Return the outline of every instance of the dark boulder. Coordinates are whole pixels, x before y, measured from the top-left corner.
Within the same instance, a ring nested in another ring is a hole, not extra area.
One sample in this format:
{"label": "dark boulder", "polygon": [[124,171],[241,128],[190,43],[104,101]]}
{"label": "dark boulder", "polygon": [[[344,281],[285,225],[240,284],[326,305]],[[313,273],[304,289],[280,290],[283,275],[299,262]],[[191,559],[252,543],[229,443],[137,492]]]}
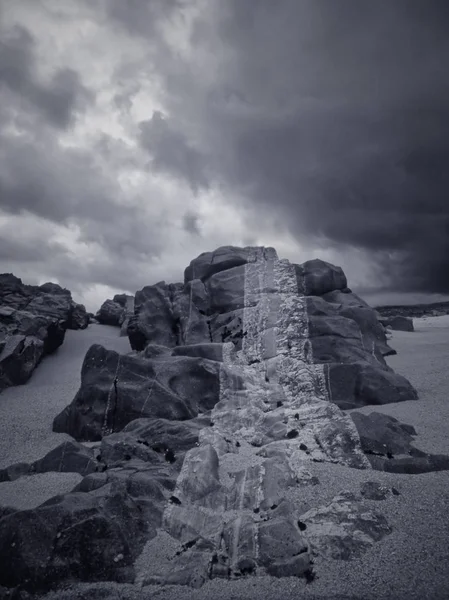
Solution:
{"label": "dark boulder", "polygon": [[39,338],[17,334],[4,338],[0,343],[0,391],[7,387],[25,383],[30,377],[32,373],[42,358],[44,351],[44,344]]}
{"label": "dark boulder", "polygon": [[405,316],[395,315],[397,316],[381,317],[379,320],[381,324],[385,327],[389,327],[393,330],[399,331],[412,332],[414,331],[413,318]]}
{"label": "dark boulder", "polygon": [[116,294],[112,300],[108,299],[104,302],[95,316],[96,322],[106,325],[116,326],[121,328],[121,335],[127,335],[127,330],[130,318],[133,314],[134,308],[134,297],[126,294]]}
{"label": "dark boulder", "polygon": [[299,292],[309,296],[319,296],[335,290],[343,290],[347,289],[347,282],[346,277],[342,269],[319,259],[315,259],[296,266],[299,289]]}
{"label": "dark boulder", "polygon": [[87,327],[87,318],[84,307],[74,303],[69,291],[54,283],[46,283],[41,286],[32,286],[24,284],[20,279],[11,274],[0,274],[0,390],[6,387],[25,383],[39,363],[44,355],[52,353],[63,343],[66,329],[77,329]]}
{"label": "dark boulder", "polygon": [[102,305],[96,315],[96,319],[100,324],[116,326],[120,326],[120,320],[124,309],[120,304],[112,300],[108,299]]}
{"label": "dark boulder", "polygon": [[179,326],[174,317],[171,299],[174,293],[175,289],[173,285],[168,285],[164,282],[160,282],[152,286],[146,286],[135,294],[134,315],[130,318],[128,328],[128,334],[131,347],[135,350],[142,351],[149,341],[154,344],[172,347],[176,345],[179,337]]}
{"label": "dark boulder", "polygon": [[48,453],[43,458],[31,463],[19,463],[0,470],[0,481],[12,481],[24,475],[29,475],[38,473],[55,472],[67,472],[78,473],[83,476],[96,471],[98,462],[95,459],[93,450],[82,445],[74,441],[68,441],[63,443]]}
{"label": "dark boulder", "polygon": [[124,294],[117,294],[113,297],[112,301],[120,305],[124,308],[126,307],[127,303],[128,295],[123,293]]}
{"label": "dark boulder", "polygon": [[392,494],[392,489],[378,482],[372,481],[367,481],[362,483],[361,488],[361,495],[365,498],[369,500],[374,500],[378,501],[386,499],[390,495]]}
{"label": "dark boulder", "polygon": [[86,311],[86,307],[82,304],[72,303],[72,309],[70,315],[69,325],[68,329],[82,330],[88,327],[90,320],[89,315]]}
{"label": "dark boulder", "polygon": [[153,517],[149,513],[148,506],[137,501],[126,490],[126,486],[119,481],[104,486],[94,494],[78,492],[55,497],[34,509],[15,512],[2,518],[0,522],[0,554],[2,561],[1,583],[9,588],[18,587],[35,593],[47,591],[65,580],[133,582],[134,577],[134,562],[147,538],[154,535]]}
{"label": "dark boulder", "polygon": [[44,355],[54,352],[63,342],[66,330],[60,320],[35,314],[21,310],[16,310],[8,306],[2,306],[0,310],[0,390],[10,386],[26,383]]}
{"label": "dark boulder", "polygon": [[185,283],[195,279],[199,279],[204,282],[216,273],[246,264],[249,259],[249,254],[246,248],[242,248],[231,246],[225,246],[219,248],[213,252],[206,252],[199,255],[196,259],[192,260],[189,266],[185,269],[184,278]]}
{"label": "dark boulder", "polygon": [[54,419],[53,431],[68,433],[78,440],[99,440],[104,434],[122,430],[132,420],[142,417],[154,417],[172,419],[189,419],[212,408],[219,400],[219,364],[205,359],[181,356],[177,357],[164,356],[151,360],[139,355],[121,355],[94,344],[88,351],[84,360],[81,375],[81,387],[72,403]]}
{"label": "dark boulder", "polygon": [[443,455],[435,455],[424,452],[411,445],[416,434],[414,427],[400,422],[393,417],[379,413],[371,413],[367,415],[351,411],[351,416],[357,428],[360,438],[362,448],[374,469],[388,472],[414,474],[443,470],[449,470],[449,456]]}
{"label": "dark boulder", "polygon": [[370,363],[360,360],[356,362],[349,361],[345,364],[341,362],[332,362],[327,365],[328,383],[331,400],[343,409],[353,409],[361,406],[393,403],[399,401],[416,400],[418,396],[416,391],[406,378],[396,373],[385,366],[381,367],[370,361]]}

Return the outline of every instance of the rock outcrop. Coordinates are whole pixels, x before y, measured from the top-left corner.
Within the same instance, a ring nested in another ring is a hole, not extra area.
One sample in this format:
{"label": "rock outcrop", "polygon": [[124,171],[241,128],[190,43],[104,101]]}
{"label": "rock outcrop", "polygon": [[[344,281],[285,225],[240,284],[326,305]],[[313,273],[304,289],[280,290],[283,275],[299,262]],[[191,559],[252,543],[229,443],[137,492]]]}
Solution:
{"label": "rock outcrop", "polygon": [[410,332],[414,331],[413,319],[411,317],[396,315],[397,316],[381,317],[379,320],[382,325],[386,328],[388,327],[393,330]]}
{"label": "rock outcrop", "polygon": [[25,383],[44,355],[49,354],[56,350],[63,342],[66,329],[84,329],[88,324],[88,319],[84,306],[73,302],[70,292],[53,283],[47,283],[40,286],[24,285],[20,279],[11,274],[0,274],[0,391],[9,386]]}
{"label": "rock outcrop", "polygon": [[449,456],[428,454],[412,446],[413,439],[417,434],[413,426],[401,423],[393,417],[379,413],[373,413],[366,415],[353,411],[351,415],[359,433],[362,449],[374,469],[388,472],[414,474],[443,470],[449,470]]}
{"label": "rock outcrop", "polygon": [[64,329],[84,329],[88,326],[89,320],[84,305],[75,303],[72,298],[70,291],[54,283],[50,282],[37,286],[23,284],[21,279],[9,273],[0,274],[0,306],[51,318],[59,321]]}
{"label": "rock outcrop", "polygon": [[122,328],[122,335],[126,335],[128,326],[129,320],[134,311],[134,297],[126,294],[116,294],[113,299],[107,299],[100,308],[95,317],[97,321],[101,324],[117,326]]}
{"label": "rock outcrop", "polygon": [[[314,363],[324,365],[326,383],[333,401],[342,408],[353,408],[365,404],[378,404],[416,398],[416,393],[406,380],[392,371],[386,364],[384,357],[395,352],[387,344],[384,330],[372,308],[348,289],[346,277],[341,269],[320,260],[313,260],[300,265],[289,265],[292,285],[301,305],[306,351],[310,353]],[[243,322],[243,313],[250,311],[253,301],[250,291],[252,285],[260,285],[260,275],[251,275],[252,254],[248,249],[225,247],[213,253],[202,254],[185,270],[185,285],[160,283],[146,287],[136,293],[134,316],[129,320],[128,333],[132,348],[140,352],[149,343],[172,347],[210,342],[215,343],[233,342],[237,349],[241,349],[244,336],[248,335]],[[268,298],[274,298],[274,289],[266,288],[262,293]],[[267,270],[271,269],[274,279],[273,261],[265,260]]]}
{"label": "rock outcrop", "polygon": [[[0,585],[45,590],[75,580],[201,586],[207,579],[264,575],[314,578],[314,557],[348,560],[359,555],[392,531],[384,516],[369,504],[371,498],[382,499],[388,493],[374,485],[362,488],[360,495],[343,491],[328,501],[321,499],[316,463],[338,464],[357,469],[384,469],[384,459],[391,461],[384,437],[385,425],[341,409],[417,398],[414,388],[387,366],[383,357],[391,352],[374,311],[349,290],[342,270],[319,260],[296,266],[278,258],[273,248],[224,248],[200,256],[186,269],[184,285],[160,283],[136,292],[134,313],[127,328],[133,351],[123,356],[97,345],[91,346],[83,363],[80,388],[72,403],[55,419],[54,430],[71,434],[80,444],[70,444],[68,460],[63,445],[35,464],[6,469],[2,477],[10,479],[37,468],[89,469],[72,493],[57,497],[30,511],[6,512],[0,520],[0,559],[4,567]],[[80,442],[97,442],[97,450],[84,453]],[[407,436],[399,442],[401,452],[411,448]],[[399,424],[404,437],[414,432]],[[433,462],[442,469],[445,456]]]}

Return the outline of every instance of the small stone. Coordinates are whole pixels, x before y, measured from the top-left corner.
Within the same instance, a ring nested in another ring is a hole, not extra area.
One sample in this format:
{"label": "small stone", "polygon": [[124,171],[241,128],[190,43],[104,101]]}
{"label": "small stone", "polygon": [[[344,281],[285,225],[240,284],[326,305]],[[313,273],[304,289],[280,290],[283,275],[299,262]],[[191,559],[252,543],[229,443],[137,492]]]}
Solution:
{"label": "small stone", "polygon": [[370,481],[366,481],[361,486],[361,492],[362,496],[368,499],[373,500],[384,500],[388,495],[390,491],[388,487],[384,486],[378,482]]}

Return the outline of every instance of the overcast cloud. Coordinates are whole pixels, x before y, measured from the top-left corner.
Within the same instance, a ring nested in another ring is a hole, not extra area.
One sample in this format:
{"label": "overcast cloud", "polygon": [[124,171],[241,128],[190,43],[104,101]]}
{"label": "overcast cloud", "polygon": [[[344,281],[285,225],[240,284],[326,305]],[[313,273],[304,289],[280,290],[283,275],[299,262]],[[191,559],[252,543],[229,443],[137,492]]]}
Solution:
{"label": "overcast cloud", "polygon": [[344,267],[351,286],[373,302],[438,300],[449,296],[449,3],[437,0],[195,0],[3,0],[0,5],[0,272],[13,272],[29,284],[57,280],[94,311],[107,296],[157,282],[181,280],[184,268],[192,257],[226,243],[275,245],[280,256],[299,262],[318,256]]}

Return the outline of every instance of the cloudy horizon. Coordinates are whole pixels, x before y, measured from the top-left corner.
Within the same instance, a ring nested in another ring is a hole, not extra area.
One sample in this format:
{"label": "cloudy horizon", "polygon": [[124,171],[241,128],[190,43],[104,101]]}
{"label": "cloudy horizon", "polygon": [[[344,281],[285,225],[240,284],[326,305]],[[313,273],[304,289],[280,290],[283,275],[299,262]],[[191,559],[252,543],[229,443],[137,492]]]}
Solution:
{"label": "cloudy horizon", "polygon": [[26,283],[55,281],[70,289],[74,298],[93,312],[114,293],[131,292],[160,280],[179,281],[192,258],[223,245],[274,245],[279,255],[298,263],[317,257],[344,267],[350,287],[373,304],[429,302],[449,299],[449,83],[447,72],[449,49],[449,4],[444,0],[398,0],[373,2],[366,0],[182,0],[3,0],[0,4],[0,272],[12,272]]}

